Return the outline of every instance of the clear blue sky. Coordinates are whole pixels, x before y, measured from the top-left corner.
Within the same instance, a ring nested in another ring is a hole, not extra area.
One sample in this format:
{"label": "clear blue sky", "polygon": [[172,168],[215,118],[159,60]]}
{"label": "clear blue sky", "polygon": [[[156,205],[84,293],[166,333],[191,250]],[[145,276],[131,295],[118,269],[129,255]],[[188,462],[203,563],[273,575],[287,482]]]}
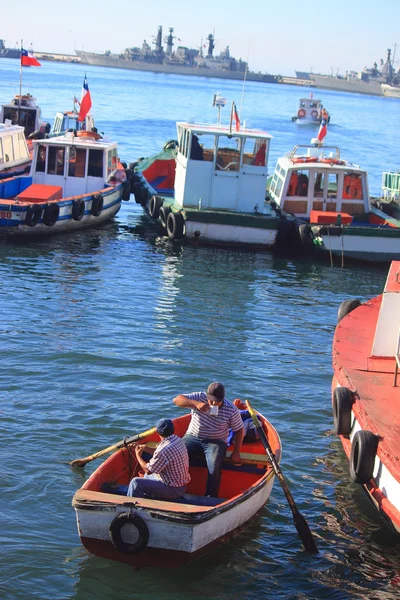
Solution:
{"label": "clear blue sky", "polygon": [[[167,35],[168,27],[174,27],[174,32],[181,41],[176,43],[190,47],[199,47],[209,33],[215,32],[217,54],[229,45],[232,56],[248,60],[250,68],[275,74],[294,75],[294,69],[326,73],[337,72],[344,74],[346,70],[360,70],[385,57],[386,49],[400,43],[400,0],[336,0],[324,3],[288,0],[281,2],[277,0],[222,1],[210,0],[156,0],[142,1],[122,0],[118,2],[86,0],[72,4],[55,2],[51,0],[21,0],[17,5],[7,1],[1,9],[0,38],[5,38],[7,46],[14,47],[17,40],[24,39],[24,45],[40,51],[73,53],[74,48],[96,51],[122,52],[126,47],[140,46],[145,38],[150,44],[156,34],[158,25],[163,25],[163,36]],[[395,61],[400,58],[400,46],[396,50]]]}

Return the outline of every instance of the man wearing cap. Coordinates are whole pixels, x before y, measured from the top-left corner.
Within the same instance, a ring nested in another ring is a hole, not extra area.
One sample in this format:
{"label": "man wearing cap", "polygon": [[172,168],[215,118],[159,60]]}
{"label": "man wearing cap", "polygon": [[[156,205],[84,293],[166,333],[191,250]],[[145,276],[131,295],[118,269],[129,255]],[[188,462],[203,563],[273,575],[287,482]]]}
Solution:
{"label": "man wearing cap", "polygon": [[225,397],[225,389],[222,383],[214,382],[208,386],[207,392],[197,392],[186,394],[180,394],[173,399],[174,404],[178,406],[191,409],[191,420],[187,431],[183,439],[188,451],[190,460],[194,460],[199,457],[206,461],[208,469],[206,496],[218,497],[221,475],[222,462],[226,454],[228,437],[230,428],[235,434],[234,441],[234,449],[231,457],[232,463],[241,464],[240,451],[244,435],[243,422],[239,410],[229,401]]}
{"label": "man wearing cap", "polygon": [[138,462],[145,473],[145,477],[136,477],[132,479],[128,487],[127,496],[175,499],[183,495],[190,480],[189,469],[189,461],[187,449],[181,438],[174,434],[174,425],[170,419],[161,419],[156,424],[156,428],[161,440],[148,463],[141,457],[146,445],[136,445],[135,451]]}

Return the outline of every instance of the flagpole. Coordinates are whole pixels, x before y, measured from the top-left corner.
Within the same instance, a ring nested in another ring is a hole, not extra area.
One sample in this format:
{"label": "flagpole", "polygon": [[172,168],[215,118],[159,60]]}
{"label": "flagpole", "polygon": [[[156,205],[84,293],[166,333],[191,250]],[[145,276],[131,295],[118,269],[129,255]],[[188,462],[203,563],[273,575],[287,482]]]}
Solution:
{"label": "flagpole", "polygon": [[232,129],[233,115],[234,105],[234,101],[232,101],[231,113],[230,118],[229,132],[229,136],[232,136]]}
{"label": "flagpole", "polygon": [[18,107],[18,118],[17,123],[19,126],[20,118],[21,97],[22,95],[22,55],[23,41],[21,38],[20,57],[20,89]]}

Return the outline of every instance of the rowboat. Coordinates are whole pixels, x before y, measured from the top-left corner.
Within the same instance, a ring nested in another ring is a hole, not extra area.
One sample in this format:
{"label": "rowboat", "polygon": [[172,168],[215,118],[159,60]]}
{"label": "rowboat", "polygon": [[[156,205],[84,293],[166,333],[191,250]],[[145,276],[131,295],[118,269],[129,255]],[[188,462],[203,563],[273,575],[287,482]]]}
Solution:
{"label": "rowboat", "polygon": [[269,149],[271,136],[266,132],[241,126],[238,117],[234,128],[232,128],[232,116],[230,125],[222,125],[219,118],[216,125],[177,122],[177,139],[166,143],[161,152],[141,160],[135,167],[133,192],[137,203],[141,204],[148,215],[171,240],[181,240],[198,245],[214,245],[230,247],[271,249],[276,241],[280,221],[270,206],[265,204],[265,192]]}
{"label": "rowboat", "polygon": [[340,150],[337,146],[324,146],[320,141],[306,145],[297,145],[284,156],[279,158],[273,175],[268,185],[268,201],[282,218],[291,223],[296,225],[296,229],[288,228],[286,236],[283,226],[280,235],[280,241],[283,246],[296,246],[306,252],[328,257],[332,263],[334,256],[339,256],[343,263],[345,258],[377,262],[389,261],[400,258],[400,220],[385,213],[380,205],[375,205],[369,195],[367,172],[357,165],[342,158]]}
{"label": "rowboat", "polygon": [[31,158],[24,133],[23,127],[15,125],[9,125],[0,123],[0,180],[26,173],[30,171]]}
{"label": "rowboat", "polygon": [[[193,464],[190,468],[191,480],[184,495],[176,501],[126,497],[127,484],[132,477],[141,475],[132,444],[123,446],[106,460],[89,478],[75,494],[72,503],[76,513],[78,531],[82,544],[91,554],[140,567],[146,566],[171,567],[181,565],[218,546],[240,532],[261,509],[269,498],[273,485],[275,473],[260,441],[243,443],[241,455],[243,462],[242,466],[234,466],[229,459],[234,446],[229,446],[223,468],[219,496],[215,498],[205,497],[207,470],[203,464]],[[281,444],[278,433],[265,417],[259,413],[259,419],[278,462],[281,456]],[[176,434],[183,437],[190,419],[190,414],[173,419]],[[141,444],[152,445],[159,439],[156,433],[147,432],[147,436],[141,439]],[[143,454],[144,459],[149,461],[150,455]]]}
{"label": "rowboat", "polygon": [[121,200],[129,200],[130,190],[129,171],[127,179],[126,171],[119,160],[117,152],[117,144],[92,131],[79,131],[75,136],[74,132],[67,132],[62,136],[33,141],[33,159],[29,175],[4,179],[0,183],[0,234],[7,236],[28,236],[45,235],[97,225],[113,217],[121,207]]}
{"label": "rowboat", "polygon": [[360,484],[379,512],[396,532],[400,534],[400,398],[398,375],[400,360],[400,261],[392,261],[385,286],[382,294],[362,304],[356,299],[345,300],[339,308],[338,319],[333,342],[333,362],[332,401],[335,430],[339,436],[350,465],[350,477],[353,482]]}

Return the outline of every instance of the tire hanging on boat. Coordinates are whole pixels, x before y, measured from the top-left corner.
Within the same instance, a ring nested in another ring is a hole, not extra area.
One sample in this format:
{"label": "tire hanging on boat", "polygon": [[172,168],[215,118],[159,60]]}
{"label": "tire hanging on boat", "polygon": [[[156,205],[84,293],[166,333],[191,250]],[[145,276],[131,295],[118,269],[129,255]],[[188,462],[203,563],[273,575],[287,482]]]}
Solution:
{"label": "tire hanging on boat", "polygon": [[28,226],[29,227],[34,227],[39,221],[41,217],[42,213],[42,207],[36,205],[36,206],[32,204],[33,205],[30,205],[26,213],[24,224]]}
{"label": "tire hanging on boat", "polygon": [[369,482],[373,475],[378,439],[371,431],[365,430],[358,430],[354,436],[352,442],[350,460],[350,477],[354,483],[364,484]]}
{"label": "tire hanging on boat", "polygon": [[154,219],[158,219],[160,215],[160,210],[162,206],[163,202],[163,198],[159,196],[155,195],[153,195],[150,201],[149,208],[149,213],[150,217]]}
{"label": "tire hanging on boat", "polygon": [[80,199],[74,200],[72,206],[72,218],[77,221],[79,221],[83,218],[85,211],[85,203],[84,201],[81,197]]}
{"label": "tire hanging on boat", "polygon": [[167,228],[167,222],[168,216],[171,212],[171,208],[168,206],[163,205],[162,207],[161,205],[159,216],[162,227],[165,229]]}
{"label": "tire hanging on boat", "polygon": [[356,308],[360,306],[361,304],[360,300],[358,299],[350,299],[348,300],[344,300],[340,305],[338,311],[337,319],[337,323],[339,323],[342,319]]}
{"label": "tire hanging on boat", "polygon": [[60,210],[59,205],[55,203],[48,203],[44,211],[43,218],[43,222],[45,225],[50,227],[54,225],[57,221],[59,216]]}
{"label": "tire hanging on boat", "polygon": [[131,185],[129,180],[123,182],[122,193],[122,200],[125,201],[129,201],[131,192]]}
{"label": "tire hanging on boat", "polygon": [[164,151],[178,148],[179,144],[177,140],[169,140],[164,144],[163,149]]}
{"label": "tire hanging on boat", "polygon": [[167,218],[167,233],[169,238],[174,240],[176,239],[180,239],[183,237],[184,227],[184,219],[181,213],[176,213],[170,212]]}
{"label": "tire hanging on boat", "polygon": [[133,183],[132,190],[133,195],[134,193],[135,201],[136,203],[142,205],[143,207],[146,203],[147,198],[146,197],[146,193],[144,189],[140,183],[136,182],[137,183]]}
{"label": "tire hanging on boat", "polygon": [[[147,526],[143,519],[136,514],[129,512],[124,512],[115,517],[110,526],[109,532],[111,541],[118,550],[128,553],[136,553],[142,551],[147,545],[149,537],[149,531]],[[121,532],[124,526],[133,527],[137,533],[137,539],[134,543],[125,542],[122,538]]]}
{"label": "tire hanging on boat", "polygon": [[353,396],[349,388],[343,387],[336,387],[333,393],[333,403],[332,401],[335,433],[339,435],[349,435],[351,431],[351,422],[352,406],[354,401]]}
{"label": "tire hanging on boat", "polygon": [[99,217],[103,209],[104,204],[104,200],[102,194],[98,194],[93,197],[93,198],[91,206],[91,215],[97,217]]}

